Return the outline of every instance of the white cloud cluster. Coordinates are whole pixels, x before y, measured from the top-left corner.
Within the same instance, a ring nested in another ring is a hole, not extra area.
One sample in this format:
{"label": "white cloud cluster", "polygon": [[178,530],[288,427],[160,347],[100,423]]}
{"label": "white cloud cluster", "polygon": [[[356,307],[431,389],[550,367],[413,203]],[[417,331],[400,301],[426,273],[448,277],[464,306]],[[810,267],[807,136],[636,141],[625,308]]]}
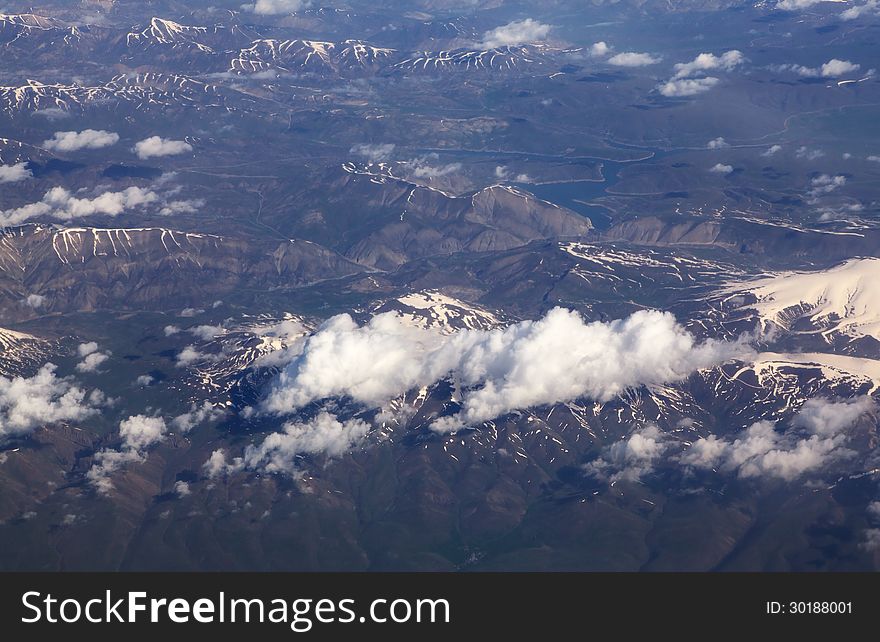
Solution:
{"label": "white cloud cluster", "polygon": [[425,179],[435,179],[459,172],[462,168],[462,164],[458,162],[438,165],[434,164],[439,158],[438,154],[434,153],[411,160],[406,164],[411,168],[412,176]]}
{"label": "white cloud cluster", "polygon": [[671,80],[659,85],[658,90],[663,96],[670,97],[687,97],[700,94],[710,90],[721,81],[715,77],[702,77],[704,78],[690,79]]}
{"label": "white cloud cluster", "polygon": [[31,178],[33,175],[30,169],[27,168],[27,162],[23,162],[12,165],[0,165],[0,184],[18,182]]}
{"label": "white cloud cluster", "polygon": [[256,0],[256,2],[248,4],[241,5],[241,9],[260,15],[282,15],[291,14],[306,8],[309,4],[308,0]]}
{"label": "white cloud cluster", "polygon": [[390,143],[370,144],[363,143],[354,145],[350,150],[350,153],[359,155],[374,163],[386,161],[390,159],[394,151],[396,146]]}
{"label": "white cloud cluster", "polygon": [[107,352],[101,352],[96,342],[81,343],[77,349],[78,354],[82,360],[76,365],[76,371],[84,373],[92,373],[97,371],[100,365],[107,361],[110,357],[111,353]]}
{"label": "white cloud cluster", "polygon": [[860,5],[854,5],[845,10],[840,14],[840,18],[845,21],[848,21],[857,19],[864,15],[880,14],[880,0],[870,0]]}
{"label": "white cloud cluster", "polygon": [[94,415],[105,398],[98,390],[89,393],[75,385],[71,379],[55,376],[56,366],[48,362],[32,377],[18,377],[8,378],[0,376],[0,441],[10,437],[24,435],[43,425],[66,421],[80,421]]}
{"label": "white cloud cluster", "polygon": [[552,27],[531,18],[511,22],[485,32],[480,46],[489,49],[543,41],[548,35]]}
{"label": "white cloud cluster", "polygon": [[193,148],[187,141],[166,139],[159,136],[153,136],[140,141],[135,144],[134,150],[140,160],[145,160],[155,157],[161,157],[181,154],[191,152]]}
{"label": "white cloud cluster", "polygon": [[660,62],[661,58],[647,53],[631,52],[622,52],[611,57],[606,61],[611,65],[623,67],[640,67],[653,65]]}
{"label": "white cloud cluster", "polygon": [[819,197],[835,191],[846,184],[847,180],[845,176],[841,175],[832,176],[827,174],[821,174],[810,181],[811,188],[807,193],[810,202],[814,204]]}
{"label": "white cloud cluster", "polygon": [[713,173],[724,175],[728,175],[734,171],[734,166],[727,164],[718,163],[708,170]]}
{"label": "white cloud cluster", "polygon": [[704,72],[714,70],[718,70],[731,71],[743,63],[745,59],[742,53],[738,50],[730,50],[719,56],[711,53],[702,53],[695,57],[692,61],[685,63],[679,63],[674,66],[675,73],[672,78],[674,80],[678,79],[689,78]]}
{"label": "white cloud cluster", "polygon": [[633,433],[626,439],[616,442],[607,450],[606,457],[595,460],[584,467],[585,472],[598,478],[614,483],[621,481],[637,481],[654,471],[654,466],[671,445],[668,436],[655,425],[650,425]]}
{"label": "white cloud cluster", "polygon": [[167,430],[164,418],[141,415],[134,415],[120,422],[119,431],[122,442],[119,450],[105,449],[95,454],[95,462],[86,474],[87,479],[100,493],[105,494],[111,491],[113,487],[110,476],[128,464],[145,461],[148,449],[164,440]]}
{"label": "white cloud cluster", "polygon": [[777,9],[788,11],[795,11],[808,8],[827,0],[779,0],[776,5]]}
{"label": "white cloud cluster", "polygon": [[774,144],[762,153],[761,156],[765,157],[769,157],[773,156],[779,152],[783,149],[781,145]]}
{"label": "white cloud cluster", "polygon": [[295,474],[297,458],[302,455],[324,455],[328,457],[339,457],[361,442],[369,430],[369,425],[357,418],[341,422],[333,415],[322,411],[312,420],[305,422],[288,423],[283,426],[283,431],[271,434],[258,445],[249,445],[241,456],[228,463],[222,450],[214,451],[203,467],[206,476],[212,478],[243,470],[250,470],[271,473]]}
{"label": "white cloud cluster", "polygon": [[686,97],[696,95],[708,91],[719,83],[720,79],[716,77],[704,75],[706,72],[718,70],[731,71],[745,62],[742,52],[735,50],[730,50],[718,56],[711,53],[701,53],[689,62],[675,64],[674,69],[674,74],[670,80],[658,86],[659,93],[667,97]]}
{"label": "white cloud cluster", "polygon": [[777,431],[772,422],[760,421],[747,428],[744,435],[731,441],[720,439],[714,435],[697,440],[680,458],[682,465],[705,469],[712,469],[735,474],[742,478],[770,477],[791,481],[808,473],[814,472],[831,463],[851,456],[852,452],[844,447],[849,436],[844,432],[862,416],[874,409],[874,401],[868,397],[841,401],[814,399],[807,401],[792,421],[791,429],[783,433]]}
{"label": "white cloud cluster", "polygon": [[60,152],[72,152],[84,149],[98,149],[108,147],[118,143],[120,136],[116,133],[103,130],[86,129],[80,132],[72,131],[61,131],[55,132],[52,138],[44,141],[43,146],[50,150]]}
{"label": "white cloud cluster", "polygon": [[17,225],[34,218],[47,216],[66,221],[96,215],[116,216],[128,210],[142,207],[159,201],[159,195],[153,191],[134,186],[118,192],[107,191],[93,198],[79,198],[64,188],[56,187],[46,192],[40,201],[15,208],[0,211],[0,226],[10,226]]}
{"label": "white cloud cluster", "polygon": [[823,151],[818,149],[811,149],[805,146],[800,146],[795,152],[796,158],[810,160],[810,161],[815,160],[824,156],[825,155]]}
{"label": "white cloud cluster", "polygon": [[461,330],[446,336],[434,330],[410,326],[394,313],[379,314],[360,327],[347,314],[330,318],[314,334],[299,343],[293,360],[279,375],[261,409],[276,414],[291,413],[313,401],[333,397],[347,397],[374,408],[414,388],[430,385],[450,375],[463,390],[461,414],[435,422],[434,429],[446,431],[488,420],[515,409],[589,397],[605,402],[630,387],[684,379],[696,370],[715,366],[747,351],[741,344],[713,341],[700,343],[667,313],[644,310],[618,321],[585,323],[578,313],[556,307],[540,320],[526,321],[493,330]]}
{"label": "white cloud cluster", "polygon": [[854,73],[860,69],[860,65],[847,60],[832,59],[818,67],[810,67],[794,64],[787,64],[779,65],[772,68],[781,71],[789,71],[804,77],[817,78],[835,78],[850,73]]}
{"label": "white cloud cluster", "polygon": [[596,57],[603,57],[607,55],[611,52],[612,48],[605,41],[600,41],[593,44],[588,50],[590,55]]}
{"label": "white cloud cluster", "polygon": [[46,302],[46,297],[41,295],[35,294],[29,294],[24,301],[26,305],[34,309],[38,309],[44,306]]}
{"label": "white cloud cluster", "polygon": [[191,493],[190,485],[184,481],[177,481],[175,484],[173,489],[175,494],[180,498],[183,498],[190,495]]}
{"label": "white cloud cluster", "polygon": [[215,420],[223,416],[224,412],[222,408],[216,407],[208,401],[204,401],[201,405],[194,403],[191,406],[189,411],[174,418],[171,422],[171,427],[176,430],[182,433],[186,433],[190,431],[194,428],[204,423]]}
{"label": "white cloud cluster", "polygon": [[719,137],[709,141],[707,144],[707,149],[714,150],[722,149],[730,147],[730,146],[723,137]]}

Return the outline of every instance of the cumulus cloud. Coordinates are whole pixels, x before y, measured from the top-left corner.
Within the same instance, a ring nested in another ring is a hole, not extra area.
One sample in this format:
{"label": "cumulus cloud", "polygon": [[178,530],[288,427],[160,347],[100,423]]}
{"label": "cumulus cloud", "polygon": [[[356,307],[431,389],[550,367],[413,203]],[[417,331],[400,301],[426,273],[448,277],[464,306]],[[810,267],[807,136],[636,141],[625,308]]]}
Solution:
{"label": "cumulus cloud", "polygon": [[708,170],[713,173],[725,175],[732,173],[734,171],[734,167],[727,164],[718,163]]}
{"label": "cumulus cloud", "polygon": [[29,433],[40,426],[65,421],[81,421],[95,414],[103,399],[103,395],[98,391],[88,393],[74,383],[72,379],[59,377],[55,375],[56,368],[55,364],[47,363],[32,377],[20,377],[8,378],[0,376],[0,440]]}
{"label": "cumulus cloud", "polygon": [[185,308],[177,315],[184,318],[190,318],[194,317],[203,313],[204,311],[203,309],[189,308]]}
{"label": "cumulus cloud", "polygon": [[669,97],[687,97],[703,93],[711,89],[721,81],[715,77],[702,77],[704,78],[672,80],[662,84],[658,88],[659,92],[664,96]]}
{"label": "cumulus cloud", "polygon": [[76,371],[84,373],[92,373],[97,371],[100,365],[107,361],[110,356],[110,352],[101,352],[96,342],[81,343],[77,349],[78,354],[82,360],[76,367]]}
{"label": "cumulus cloud", "polygon": [[150,375],[141,375],[137,377],[136,382],[137,385],[146,387],[152,385],[155,381],[154,377]]}
{"label": "cumulus cloud", "polygon": [[343,455],[363,440],[369,430],[369,425],[358,419],[340,421],[332,414],[321,412],[311,421],[286,423],[281,432],[271,434],[258,444],[248,446],[242,456],[227,463],[224,451],[214,451],[202,470],[210,478],[244,470],[249,470],[272,473],[296,474],[298,456],[304,455],[324,455],[331,458]]}
{"label": "cumulus cloud", "polygon": [[84,149],[98,149],[108,147],[118,143],[120,136],[116,133],[103,130],[86,129],[80,132],[72,131],[63,131],[55,132],[52,138],[44,141],[43,146],[50,150],[60,152],[72,152]]}
{"label": "cumulus cloud", "polygon": [[518,21],[513,21],[507,24],[485,32],[480,46],[488,49],[543,41],[553,27],[530,18]]}
{"label": "cumulus cloud", "polygon": [[356,154],[365,158],[374,163],[386,161],[390,159],[394,151],[396,146],[390,143],[378,144],[369,144],[363,143],[355,145],[350,149],[350,153]]}
{"label": "cumulus cloud", "polygon": [[183,154],[192,151],[192,146],[186,141],[166,139],[159,136],[153,136],[135,143],[134,151],[141,160],[145,160],[149,158]]}
{"label": "cumulus cloud", "polygon": [[411,170],[413,176],[419,178],[434,179],[449,175],[458,172],[462,169],[462,164],[458,162],[438,165],[434,164],[440,157],[436,154],[430,154],[412,160],[407,163]]}
{"label": "cumulus cloud", "polygon": [[483,422],[515,409],[589,397],[605,402],[633,386],[681,380],[698,369],[712,367],[747,351],[739,344],[711,341],[700,343],[667,313],[644,310],[618,321],[585,323],[578,313],[556,307],[538,321],[525,321],[494,330],[461,330],[446,336],[434,330],[409,326],[392,312],[378,315],[360,327],[347,314],[330,318],[315,333],[299,343],[293,360],[278,376],[261,410],[278,414],[291,413],[313,401],[333,397],[347,397],[374,408],[414,388],[430,385],[450,375],[463,388],[461,413],[434,424],[437,430],[453,430],[463,425]]}
{"label": "cumulus cloud", "polygon": [[625,67],[639,67],[653,65],[660,62],[661,58],[652,55],[647,53],[629,52],[623,52],[610,57],[607,61],[610,65]]}
{"label": "cumulus cloud", "polygon": [[824,152],[820,150],[816,149],[810,149],[805,146],[801,146],[795,151],[795,156],[800,159],[815,160],[824,156]]}
{"label": "cumulus cloud", "polygon": [[723,149],[730,146],[723,137],[719,137],[711,140],[707,143],[707,148],[711,150]]}
{"label": "cumulus cloud", "polygon": [[685,63],[679,63],[674,66],[674,71],[673,80],[688,78],[703,72],[720,69],[726,71],[730,71],[744,62],[744,57],[741,51],[735,50],[730,50],[719,56],[709,53],[701,53],[692,61]]}
{"label": "cumulus cloud", "polygon": [[206,354],[201,352],[193,345],[187,345],[176,355],[176,364],[183,367],[191,365],[198,362],[209,361],[215,360],[213,355]]}
{"label": "cumulus cloud", "polygon": [[117,216],[128,210],[138,208],[157,202],[160,197],[156,192],[138,187],[131,187],[118,192],[107,191],[93,198],[78,198],[63,187],[55,187],[47,192],[40,201],[19,207],[0,211],[0,226],[8,226],[17,225],[34,218],[47,216],[66,221],[96,215]]}
{"label": "cumulus cloud", "polygon": [[177,481],[174,486],[173,490],[176,495],[180,498],[182,498],[190,495],[191,493],[190,485],[184,481]]}
{"label": "cumulus cloud", "polygon": [[31,294],[26,297],[25,302],[29,307],[36,309],[40,308],[44,306],[46,302],[46,297],[41,295],[35,294]]}
{"label": "cumulus cloud", "polygon": [[747,428],[744,435],[731,441],[719,439],[714,435],[697,441],[679,458],[682,464],[697,468],[712,469],[735,474],[743,478],[771,477],[790,481],[852,455],[844,446],[849,437],[845,432],[862,416],[874,409],[874,401],[868,397],[837,401],[822,399],[809,400],[792,420],[790,430],[778,432],[772,422],[760,421]]}
{"label": "cumulus cloud", "polygon": [[172,325],[168,325],[164,327],[163,332],[166,337],[174,335],[180,332],[180,327]]}
{"label": "cumulus cloud", "polygon": [[129,464],[142,462],[146,460],[148,449],[164,440],[167,430],[164,418],[141,415],[134,415],[120,422],[119,432],[122,442],[119,450],[105,449],[95,454],[95,462],[87,473],[86,478],[100,493],[105,494],[111,491],[113,487],[110,477],[114,473]]}
{"label": "cumulus cloud", "polygon": [[827,0],[779,0],[776,5],[777,9],[788,11],[795,11],[811,7]]}
{"label": "cumulus cloud", "polygon": [[194,428],[206,422],[220,418],[224,413],[223,409],[215,406],[208,401],[204,401],[202,405],[192,404],[189,411],[174,418],[171,422],[171,427],[176,430],[182,433],[186,433],[190,431]]}
{"label": "cumulus cloud", "polygon": [[33,175],[30,169],[27,168],[27,162],[23,162],[12,165],[0,165],[0,184],[18,182],[31,178]]}
{"label": "cumulus cloud", "polygon": [[846,184],[847,180],[845,176],[841,175],[832,176],[827,174],[821,174],[810,181],[811,188],[807,193],[810,202],[815,202],[819,197],[835,191]]}
{"label": "cumulus cloud", "polygon": [[643,477],[653,472],[655,465],[670,445],[668,436],[655,425],[650,425],[633,433],[629,437],[610,446],[603,457],[587,464],[584,468],[587,473],[612,483],[619,481],[638,481]]}
{"label": "cumulus cloud", "polygon": [[840,18],[845,21],[855,20],[864,15],[880,14],[880,0],[869,0],[865,3],[860,5],[855,5],[845,10],[840,14]]}
{"label": "cumulus cloud", "polygon": [[308,0],[257,0],[253,3],[240,5],[243,10],[252,12],[258,15],[284,15],[294,13],[307,7],[309,4]]}
{"label": "cumulus cloud", "polygon": [[604,41],[600,41],[593,44],[589,49],[589,55],[596,57],[603,57],[609,54],[612,48]]}
{"label": "cumulus cloud", "polygon": [[190,199],[186,200],[176,200],[167,202],[159,211],[159,214],[165,216],[177,214],[183,214],[194,213],[200,210],[205,204],[205,199]]}
{"label": "cumulus cloud", "polygon": [[832,59],[818,67],[809,67],[801,65],[791,64],[787,64],[779,65],[773,68],[780,71],[790,71],[804,77],[819,78],[833,78],[860,70],[860,65],[847,60]]}
{"label": "cumulus cloud", "polygon": [[775,144],[760,154],[764,157],[770,157],[774,155],[783,149],[781,145]]}
{"label": "cumulus cloud", "polygon": [[225,329],[219,325],[214,326],[212,325],[200,325],[189,328],[187,331],[191,334],[205,341],[209,341],[224,333]]}

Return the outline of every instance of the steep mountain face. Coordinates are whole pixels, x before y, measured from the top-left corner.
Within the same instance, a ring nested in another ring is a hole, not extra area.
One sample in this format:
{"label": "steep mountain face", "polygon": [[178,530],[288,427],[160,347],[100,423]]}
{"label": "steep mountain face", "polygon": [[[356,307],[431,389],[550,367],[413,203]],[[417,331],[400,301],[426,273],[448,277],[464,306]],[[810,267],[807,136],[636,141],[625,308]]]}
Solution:
{"label": "steep mountain face", "polygon": [[155,228],[57,228],[42,226],[27,226],[5,231],[0,246],[0,280],[3,284],[5,314],[18,319],[33,316],[34,312],[21,304],[31,293],[45,298],[44,312],[101,309],[166,309],[171,305],[193,305],[208,297],[218,297],[226,293],[248,288],[264,289],[298,287],[322,280],[336,278],[358,272],[362,269],[329,250],[310,242],[293,240],[277,243]]}

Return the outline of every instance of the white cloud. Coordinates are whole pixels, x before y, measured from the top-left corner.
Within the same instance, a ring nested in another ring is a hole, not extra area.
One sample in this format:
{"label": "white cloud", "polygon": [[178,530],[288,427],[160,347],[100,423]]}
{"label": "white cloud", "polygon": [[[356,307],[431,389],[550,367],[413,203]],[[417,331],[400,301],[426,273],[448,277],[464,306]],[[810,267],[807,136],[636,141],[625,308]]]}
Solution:
{"label": "white cloud", "polygon": [[154,417],[142,415],[136,415],[129,417],[121,422],[119,434],[122,439],[122,443],[119,450],[105,449],[95,454],[95,462],[87,473],[86,478],[100,493],[105,494],[111,491],[113,486],[110,478],[112,474],[130,463],[139,463],[146,460],[148,449],[164,440],[167,430],[165,422],[161,417]]}
{"label": "white cloud", "polygon": [[647,53],[627,52],[623,52],[610,57],[607,61],[610,65],[625,67],[639,67],[653,65],[660,62],[661,58],[653,56]]}
{"label": "white cloud", "polygon": [[438,165],[431,164],[440,158],[434,153],[408,161],[407,165],[412,168],[412,175],[418,178],[434,179],[449,175],[458,172],[462,169],[462,164],[457,162],[453,163]]}
{"label": "white cloud", "polygon": [[172,325],[166,325],[163,330],[164,334],[166,337],[174,335],[180,332],[180,327]]}
{"label": "white cloud", "polygon": [[707,143],[707,148],[711,150],[723,149],[730,146],[723,137],[719,137],[711,140]]}
{"label": "white cloud", "polygon": [[480,46],[487,49],[538,42],[545,40],[552,27],[530,18],[518,21],[513,21],[507,24],[485,32]]}
{"label": "white cloud", "polygon": [[29,294],[25,300],[25,303],[30,307],[37,309],[44,306],[46,302],[46,297],[41,295],[33,294]]}
{"label": "white cloud", "polygon": [[189,328],[187,331],[191,334],[205,341],[209,341],[220,335],[224,334],[225,330],[222,326],[218,325],[214,326],[210,325],[200,325]]}
{"label": "white cloud", "polygon": [[213,356],[202,353],[192,345],[187,345],[178,354],[176,358],[176,364],[179,366],[187,366],[200,361],[204,361],[213,360]]}
{"label": "white cloud", "polygon": [[801,65],[791,64],[785,64],[776,66],[771,68],[780,71],[790,71],[804,77],[819,78],[831,78],[838,77],[842,75],[855,72],[860,69],[860,65],[847,60],[832,59],[818,67],[809,67]]}
{"label": "white cloud", "polygon": [[880,155],[870,155],[866,157],[866,160],[872,162],[876,162],[880,163]]}
{"label": "white cloud", "polygon": [[730,71],[744,62],[744,56],[739,50],[730,50],[719,56],[709,53],[701,53],[692,61],[685,63],[679,63],[674,66],[675,73],[672,80],[677,80],[691,77],[695,75],[706,71],[719,69],[727,71]]}
{"label": "white cloud", "polygon": [[176,495],[180,498],[182,498],[190,495],[191,493],[190,485],[184,481],[177,481],[174,486],[173,490]]}
{"label": "white cloud", "polygon": [[33,177],[31,170],[27,168],[27,162],[23,162],[12,165],[0,165],[0,184],[18,182],[31,178]]}
{"label": "white cloud", "polygon": [[718,163],[709,169],[710,172],[718,174],[726,175],[731,173],[734,171],[734,167],[730,165],[726,164]]}
{"label": "white cloud", "polygon": [[55,375],[55,364],[47,363],[32,377],[20,377],[8,378],[0,376],[0,440],[14,436],[26,434],[40,426],[65,421],[81,421],[95,414],[96,408],[102,399],[102,395],[93,393],[89,395],[86,391],[76,386],[71,378],[60,378]]}
{"label": "white cloud", "polygon": [[827,174],[823,174],[816,177],[811,180],[811,189],[806,193],[812,203],[821,196],[835,191],[846,184],[847,180],[845,176],[841,175],[832,176]]}
{"label": "white cloud", "polygon": [[[96,350],[83,355],[81,350],[79,355],[83,357],[81,362],[76,365],[76,371],[83,373],[95,373],[101,365],[109,359],[110,355],[109,353],[99,352],[97,350],[97,344],[94,344]],[[81,348],[86,345],[92,345],[90,344],[83,344],[79,347]]]}
{"label": "white cloud", "polygon": [[776,7],[781,10],[791,11],[795,11],[811,7],[827,0],[778,0]]}
{"label": "white cloud", "polygon": [[243,10],[252,12],[259,15],[282,15],[291,14],[306,8],[309,4],[308,0],[256,0],[256,3],[240,5]]}
{"label": "white cloud", "polygon": [[489,330],[462,330],[446,336],[434,330],[409,326],[393,313],[377,315],[365,326],[359,326],[347,315],[334,316],[298,345],[298,353],[279,375],[261,409],[282,415],[324,398],[347,396],[373,408],[414,388],[430,385],[450,375],[463,389],[461,414],[435,423],[437,430],[451,430],[467,423],[479,423],[515,409],[589,397],[605,402],[632,386],[681,380],[700,368],[712,367],[746,351],[742,345],[715,341],[699,343],[668,313],[644,310],[618,321],[585,323],[578,313],[555,307],[541,320],[521,322],[504,328]]}
{"label": "white cloud", "polygon": [[869,0],[865,3],[860,5],[854,5],[845,10],[840,14],[840,18],[845,21],[855,20],[864,15],[880,14],[880,1],[876,0]]}
{"label": "white cloud", "polygon": [[154,377],[150,375],[141,375],[137,377],[136,382],[137,385],[146,387],[152,385],[155,381]]}
{"label": "white cloud", "polygon": [[593,44],[589,49],[589,55],[596,57],[603,57],[607,55],[611,52],[612,48],[604,41],[600,41]]}
{"label": "white cloud", "polygon": [[323,411],[310,421],[285,423],[283,431],[271,434],[258,445],[249,445],[245,450],[243,456],[228,463],[222,450],[214,451],[202,469],[209,478],[243,470],[249,470],[272,473],[296,474],[297,458],[301,455],[324,455],[328,457],[337,457],[343,455],[363,440],[369,430],[369,425],[357,418],[341,422],[335,416]]}
{"label": "white cloud", "polygon": [[159,214],[165,216],[177,214],[183,214],[194,213],[200,210],[205,204],[205,199],[190,199],[188,200],[177,200],[168,202],[160,209]]}
{"label": "white cloud", "polygon": [[40,201],[16,208],[0,211],[0,226],[8,226],[17,225],[34,218],[48,216],[62,220],[71,220],[96,215],[116,216],[128,210],[142,207],[160,200],[155,192],[137,187],[131,187],[119,192],[106,192],[94,198],[78,198],[62,187],[55,187],[47,192]]}
{"label": "white cloud", "polygon": [[389,160],[393,153],[396,146],[390,143],[378,144],[369,144],[364,143],[355,145],[350,149],[350,153],[356,154],[365,158],[375,163]]}
{"label": "white cloud", "polygon": [[72,131],[63,131],[55,132],[52,138],[44,141],[43,146],[50,150],[60,152],[72,152],[84,149],[95,149],[104,148],[116,144],[120,138],[117,133],[101,130],[87,129],[80,132]]}
{"label": "white cloud", "polygon": [[670,445],[668,436],[655,425],[650,425],[633,433],[627,438],[617,442],[607,448],[603,457],[591,462],[584,467],[586,472],[614,484],[618,481],[638,481],[644,476],[653,472],[655,465]]}
{"label": "white cloud", "polygon": [[138,157],[143,160],[155,157],[161,157],[186,153],[192,151],[192,146],[185,141],[166,139],[159,136],[153,136],[140,141],[135,144],[134,150]]}
{"label": "white cloud", "polygon": [[824,156],[824,152],[820,150],[809,149],[805,146],[801,146],[796,150],[795,154],[797,158],[802,159],[811,160],[815,160]]}
{"label": "white cloud", "polygon": [[77,352],[80,357],[85,357],[96,352],[98,352],[99,348],[97,342],[88,342],[80,344],[77,348]]}
{"label": "white cloud", "polygon": [[[723,440],[713,435],[696,441],[678,460],[685,466],[735,473],[742,478],[770,477],[790,481],[852,455],[844,446],[849,437],[845,432],[862,416],[872,411],[875,402],[867,396],[843,401],[816,399],[809,400],[792,420],[790,429],[784,433],[776,430],[772,422],[759,421],[745,430],[743,435],[731,441]],[[798,428],[805,429],[807,433],[798,432]]]}
{"label": "white cloud", "polygon": [[190,318],[194,317],[203,313],[205,311],[202,309],[190,308],[186,308],[180,311],[179,316],[185,318]]}
{"label": "white cloud", "polygon": [[671,80],[657,87],[662,95],[668,97],[686,97],[696,95],[708,91],[720,82],[719,78],[711,77],[702,77],[704,78]]}
{"label": "white cloud", "polygon": [[783,149],[781,145],[774,144],[761,154],[764,157],[770,157],[774,155]]}
{"label": "white cloud", "polygon": [[205,401],[202,405],[192,404],[189,411],[174,418],[171,422],[171,427],[176,430],[182,433],[186,433],[205,422],[212,421],[221,417],[224,413],[223,409],[212,405],[209,401]]}

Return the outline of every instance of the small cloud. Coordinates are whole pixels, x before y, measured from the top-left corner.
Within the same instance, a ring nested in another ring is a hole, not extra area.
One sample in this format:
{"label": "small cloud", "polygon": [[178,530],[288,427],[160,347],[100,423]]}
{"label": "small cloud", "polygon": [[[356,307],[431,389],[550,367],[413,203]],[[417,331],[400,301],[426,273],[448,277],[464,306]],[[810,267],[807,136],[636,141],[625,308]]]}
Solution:
{"label": "small cloud", "polygon": [[194,428],[208,421],[212,421],[223,416],[224,412],[222,408],[213,406],[209,401],[206,401],[200,406],[194,403],[191,406],[189,411],[174,418],[171,422],[171,427],[182,433],[186,433],[190,431]]}
{"label": "small cloud", "polygon": [[178,326],[170,325],[166,325],[163,330],[164,334],[166,337],[174,335],[181,331]]}
{"label": "small cloud", "polygon": [[189,308],[185,308],[179,313],[179,317],[189,318],[194,317],[205,312],[203,309]]}
{"label": "small cloud", "polygon": [[240,5],[242,10],[251,12],[260,15],[285,15],[294,13],[303,9],[309,6],[309,0],[257,0],[253,3]]}
{"label": "small cloud", "polygon": [[611,52],[612,48],[604,41],[600,41],[593,44],[588,50],[590,55],[596,57],[603,57],[607,55]]}
{"label": "small cloud", "polygon": [[518,21],[513,21],[507,24],[485,32],[480,46],[489,49],[544,41],[553,27],[530,18]]}
{"label": "small cloud", "polygon": [[173,491],[179,498],[183,498],[190,495],[191,493],[190,485],[184,481],[177,481],[174,486]]}
{"label": "small cloud", "polygon": [[378,144],[368,144],[364,143],[355,145],[350,149],[350,153],[359,155],[374,163],[386,161],[390,159],[394,151],[396,146],[390,143]]}
{"label": "small cloud", "polygon": [[732,173],[734,171],[734,167],[730,165],[726,164],[719,163],[711,167],[709,171],[713,173],[725,175]]}
{"label": "small cloud", "polygon": [[788,11],[796,11],[808,8],[825,1],[826,0],[780,0],[776,5],[777,9]]}
{"label": "small cloud", "polygon": [[880,14],[880,1],[876,0],[869,0],[865,3],[860,5],[855,5],[843,11],[840,15],[841,20],[848,21],[854,20],[864,15]]}
{"label": "small cloud", "polygon": [[50,150],[60,152],[72,152],[84,149],[98,149],[108,147],[117,143],[120,138],[117,133],[101,130],[87,129],[80,132],[72,131],[63,131],[55,132],[52,138],[44,141],[43,146]]}
{"label": "small cloud", "polygon": [[711,140],[707,143],[707,148],[711,150],[715,150],[722,149],[726,148],[730,146],[723,137],[719,137]]}
{"label": "small cloud", "polygon": [[186,366],[204,360],[208,357],[197,350],[194,346],[190,345],[183,348],[178,354],[176,358],[176,362],[178,366]]}
{"label": "small cloud", "polygon": [[136,383],[138,386],[147,387],[153,384],[155,381],[154,377],[150,375],[141,375],[136,378]]}
{"label": "small cloud", "polygon": [[801,146],[795,151],[796,158],[810,160],[810,161],[815,160],[824,156],[825,155],[823,151],[814,149],[810,149],[805,146]]}
{"label": "small cloud", "polygon": [[773,156],[779,152],[783,149],[781,145],[775,144],[765,150],[761,155],[764,157],[769,157]]}
{"label": "small cloud", "polygon": [[45,296],[34,294],[29,294],[25,300],[25,303],[29,306],[35,309],[41,308],[45,305],[47,300]]}
{"label": "small cloud", "polygon": [[664,96],[669,97],[687,97],[699,94],[708,91],[720,82],[719,78],[711,77],[703,77],[705,78],[689,79],[671,80],[663,84],[658,87],[659,92]]}
{"label": "small cloud", "polygon": [[660,62],[661,58],[646,53],[628,52],[624,52],[615,55],[607,60],[608,64],[624,67],[639,67],[653,65]]}
{"label": "small cloud", "polygon": [[872,162],[876,162],[880,163],[880,155],[870,155],[866,157],[866,160]]}
{"label": "small cloud", "polygon": [[22,162],[14,165],[0,165],[0,184],[18,182],[32,178],[33,175],[26,162]]}
{"label": "small cloud", "polygon": [[685,63],[679,63],[674,66],[675,73],[672,80],[688,78],[705,71],[720,69],[730,71],[743,63],[745,59],[741,51],[735,50],[730,50],[719,56],[709,53],[701,53],[692,61]]}
{"label": "small cloud", "polygon": [[223,327],[218,325],[214,326],[210,325],[198,325],[200,326],[195,326],[188,329],[189,333],[205,341],[209,341],[225,332]]}
{"label": "small cloud", "polygon": [[191,152],[193,149],[191,145],[185,141],[166,139],[159,136],[153,136],[135,143],[134,151],[141,160],[144,160],[155,157],[161,157],[181,154]]}

